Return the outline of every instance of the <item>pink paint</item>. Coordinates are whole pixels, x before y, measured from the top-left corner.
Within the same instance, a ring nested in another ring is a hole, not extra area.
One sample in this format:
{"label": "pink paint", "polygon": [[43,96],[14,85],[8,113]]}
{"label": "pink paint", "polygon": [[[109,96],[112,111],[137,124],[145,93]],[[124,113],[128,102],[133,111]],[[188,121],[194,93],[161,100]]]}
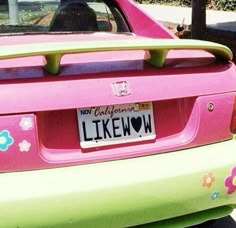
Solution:
{"label": "pink paint", "polygon": [[[43,71],[44,57],[40,56],[5,60],[0,60],[0,97],[5,99],[0,99],[0,132],[7,129],[14,140],[14,144],[10,144],[6,152],[0,152],[0,171],[28,170],[81,164],[142,156],[168,152],[212,143],[233,138],[230,129],[230,125],[236,89],[236,70],[233,63],[214,63],[214,56],[204,51],[173,51],[169,52],[165,67],[161,69],[150,66],[143,61],[146,53],[142,51],[136,51],[88,53],[63,56],[61,70],[59,76],[52,76]],[[77,122],[76,109],[81,108],[131,103],[148,102],[153,102],[156,138],[145,142],[131,143],[101,147],[93,149],[81,149]],[[0,45],[20,44],[52,42],[84,40],[125,39],[137,39],[143,36],[155,38],[175,38],[167,29],[149,17],[130,0],[117,0],[131,26],[133,33],[128,35],[108,34],[104,33],[63,35],[35,35],[0,37]],[[128,93],[124,96],[117,96],[114,92],[113,85],[122,81],[126,83],[129,89]],[[208,111],[208,103],[214,104],[214,110]]]}
{"label": "pink paint", "polygon": [[168,30],[160,23],[146,14],[140,7],[138,7],[134,0],[117,0],[117,2],[123,10],[126,17],[127,17],[128,21],[131,26],[133,32],[138,35],[146,37],[157,38],[176,38],[176,36]]}

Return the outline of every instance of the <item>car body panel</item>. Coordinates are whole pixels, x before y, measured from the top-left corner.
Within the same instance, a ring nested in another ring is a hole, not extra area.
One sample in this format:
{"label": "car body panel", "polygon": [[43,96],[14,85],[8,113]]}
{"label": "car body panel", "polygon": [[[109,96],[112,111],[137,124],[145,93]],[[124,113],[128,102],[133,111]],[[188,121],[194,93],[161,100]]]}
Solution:
{"label": "car body panel", "polygon": [[[86,165],[48,170],[1,174],[0,182],[1,186],[0,207],[4,214],[0,222],[1,226],[15,227],[20,226],[26,227],[39,226],[59,226],[108,227],[127,227],[180,216],[186,214],[218,207],[225,205],[231,206],[236,200],[235,195],[229,192],[230,187],[235,189],[232,184],[235,177],[235,157],[236,143],[233,139],[221,143],[185,150],[160,155],[156,155],[139,158]],[[232,181],[227,183],[227,178]]]}
{"label": "car body panel", "polygon": [[[0,64],[0,129],[0,208],[2,212],[0,223],[0,227],[127,227],[152,223],[161,227],[169,223],[169,227],[192,225],[229,214],[235,206],[236,176],[235,157],[236,145],[234,133],[231,127],[235,111],[236,81],[236,69],[229,49],[215,44],[211,44],[228,56],[223,60],[208,51],[208,47],[184,50],[170,50],[165,57],[165,64],[161,69],[146,63],[149,56],[145,47],[146,40],[152,38],[163,47],[164,42],[172,46],[180,40],[161,24],[150,17],[133,0],[116,0],[114,5],[127,23],[125,31],[121,33],[91,31],[69,32],[52,32],[38,29],[36,33],[5,33],[0,36],[0,45],[12,48],[38,45],[39,49],[56,42],[61,45],[65,44],[86,43],[96,49],[96,43],[106,44],[106,40],[113,42],[116,50],[119,43],[123,47],[129,43],[135,50],[114,51],[109,45],[109,51],[103,49],[98,52],[88,53],[64,54],[60,64],[60,70],[56,76],[44,70],[45,60],[45,52],[37,52],[40,56],[25,56],[24,51],[33,54],[24,49],[20,58],[1,59]],[[81,147],[78,123],[80,119],[78,113],[81,109],[89,111],[102,106],[113,109],[120,105],[137,105],[149,103],[153,108],[153,121],[155,125],[155,137],[144,141],[140,140],[87,148]],[[6,24],[0,28],[5,29],[11,26],[19,32],[22,27]],[[62,52],[63,47],[56,46],[53,51]],[[142,38],[142,42],[138,49],[133,41],[138,43]],[[23,22],[22,29],[28,27]],[[78,46],[71,46],[77,50]]]}
{"label": "car body panel", "polygon": [[[35,132],[39,146],[34,156],[38,157],[35,162],[25,162],[24,158],[19,155],[16,163],[14,159],[19,152],[13,147],[9,147],[8,153],[2,155],[8,158],[8,162],[4,159],[1,163],[1,171],[23,170],[63,166],[87,163],[155,154],[207,144],[232,138],[230,130],[231,118],[235,96],[234,89],[235,69],[232,64],[218,65],[218,73],[215,67],[200,68],[195,68],[195,74],[193,68],[189,68],[190,76],[187,72],[184,76],[179,68],[179,74],[172,74],[172,69],[166,69],[166,77],[162,69],[162,76],[156,75],[156,69],[151,69],[148,75],[142,76],[136,71],[126,72],[126,76],[121,79],[130,85],[130,96],[117,97],[113,92],[112,84],[120,80],[119,76],[122,72],[101,74],[90,74],[85,78],[80,75],[77,76],[78,80],[73,76],[55,78],[27,80],[16,83],[15,79],[0,85],[0,96],[8,98],[8,104],[4,100],[0,101],[1,112],[7,116],[9,121],[4,121],[1,127],[11,133],[20,130],[19,124],[12,129],[11,116],[14,120],[16,112],[25,113],[24,117],[28,117],[28,113],[35,113]],[[104,105],[110,105],[136,103],[152,101],[154,105],[154,115],[156,123],[157,138],[151,142],[125,145],[97,148],[95,153],[89,150],[82,150],[79,143],[76,115],[76,109]],[[67,131],[57,123],[64,123],[68,126]],[[208,104],[213,104],[214,111],[208,109]],[[175,89],[169,89],[174,82]],[[168,125],[171,131],[165,131]],[[224,86],[219,82],[225,80]],[[227,72],[227,81],[225,76],[224,71]],[[150,84],[157,85],[150,88]],[[143,90],[148,91],[144,95]],[[204,74],[207,69],[208,75]],[[209,82],[212,83],[209,89]],[[19,138],[15,135],[14,139]],[[60,138],[64,138],[63,142]],[[47,93],[40,92],[47,91]]]}
{"label": "car body panel", "polygon": [[172,32],[167,29],[159,22],[146,13],[142,8],[137,5],[134,1],[130,0],[119,0],[117,1],[116,1],[122,10],[128,21],[131,27],[133,32],[138,35],[141,36],[153,38],[176,38],[176,37]]}

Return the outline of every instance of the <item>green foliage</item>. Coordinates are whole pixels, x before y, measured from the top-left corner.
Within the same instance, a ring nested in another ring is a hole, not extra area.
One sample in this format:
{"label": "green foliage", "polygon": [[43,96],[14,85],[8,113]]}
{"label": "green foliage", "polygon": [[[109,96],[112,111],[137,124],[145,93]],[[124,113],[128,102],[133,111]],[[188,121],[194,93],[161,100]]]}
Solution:
{"label": "green foliage", "polygon": [[[236,1],[234,0],[206,0],[206,4],[207,8],[213,9],[216,10],[232,11],[236,11]],[[191,0],[137,0],[137,2],[142,3],[148,3],[157,4],[155,3],[162,4],[179,6],[185,6],[190,7],[191,5]]]}
{"label": "green foliage", "polygon": [[216,9],[225,10],[230,10],[235,11],[236,9],[236,1],[234,0],[216,0],[218,1],[214,1],[215,7]]}

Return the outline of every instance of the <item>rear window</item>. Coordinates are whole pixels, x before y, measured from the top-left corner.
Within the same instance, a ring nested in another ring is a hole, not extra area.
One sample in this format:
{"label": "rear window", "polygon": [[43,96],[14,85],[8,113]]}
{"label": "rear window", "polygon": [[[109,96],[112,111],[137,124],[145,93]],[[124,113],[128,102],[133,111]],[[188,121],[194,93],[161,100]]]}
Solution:
{"label": "rear window", "polygon": [[111,32],[115,33],[120,32],[130,32],[129,27],[123,15],[115,4],[110,0],[106,1],[90,0],[63,0],[65,1],[51,0],[38,1],[30,0],[0,0],[0,34],[9,33],[30,33],[34,32],[38,33],[59,32]]}

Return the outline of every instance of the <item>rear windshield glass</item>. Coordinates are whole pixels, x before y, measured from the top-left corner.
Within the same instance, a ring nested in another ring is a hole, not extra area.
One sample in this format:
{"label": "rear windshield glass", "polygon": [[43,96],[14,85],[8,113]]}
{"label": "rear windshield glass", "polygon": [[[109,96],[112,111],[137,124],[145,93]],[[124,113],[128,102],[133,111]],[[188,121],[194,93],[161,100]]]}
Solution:
{"label": "rear windshield glass", "polygon": [[114,32],[112,33],[121,32],[130,32],[129,28],[124,17],[115,4],[110,0],[106,1],[94,0],[60,0],[62,1],[54,0],[42,0],[38,1],[32,0],[0,0],[0,35],[6,33],[30,33],[67,32]]}

